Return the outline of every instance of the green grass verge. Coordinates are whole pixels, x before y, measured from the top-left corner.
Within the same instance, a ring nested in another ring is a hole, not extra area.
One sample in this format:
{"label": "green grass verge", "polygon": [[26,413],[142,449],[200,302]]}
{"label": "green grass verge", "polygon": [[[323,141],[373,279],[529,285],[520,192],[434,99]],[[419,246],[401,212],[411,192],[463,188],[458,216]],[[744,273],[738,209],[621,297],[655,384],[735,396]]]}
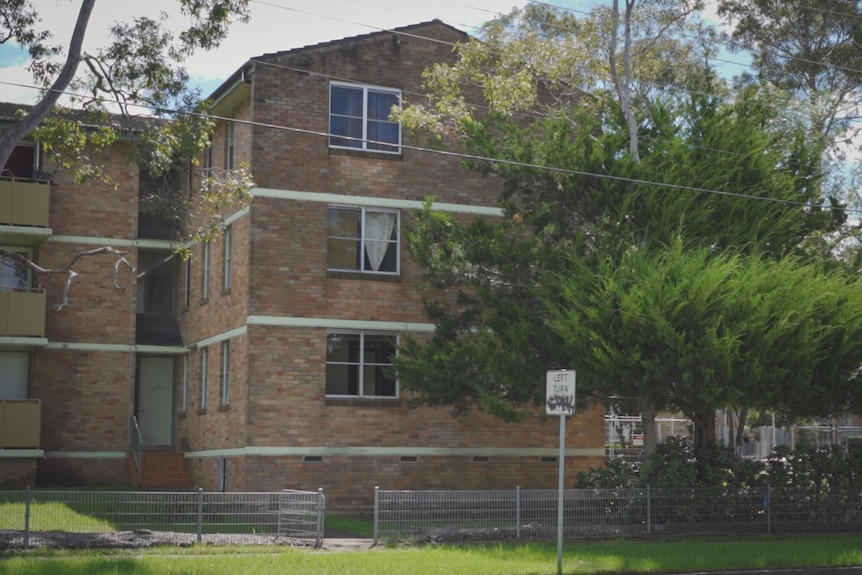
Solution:
{"label": "green grass verge", "polygon": [[356,517],[332,515],[328,514],[324,518],[325,532],[330,530],[353,535],[360,537],[369,538],[373,537],[373,520],[362,519]]}
{"label": "green grass verge", "polygon": [[[308,549],[234,548],[194,547],[190,549],[167,548],[118,553],[114,552],[19,552],[0,562],[0,574],[7,575],[176,575],[261,575],[275,573],[280,575],[321,574],[380,575],[409,573],[413,575],[551,575],[556,573],[556,545],[549,543],[467,545],[340,552],[313,551]],[[740,569],[862,565],[862,538],[858,535],[808,535],[797,537],[761,537],[742,540],[709,539],[654,541],[566,542],[562,570],[568,574],[681,572]]]}

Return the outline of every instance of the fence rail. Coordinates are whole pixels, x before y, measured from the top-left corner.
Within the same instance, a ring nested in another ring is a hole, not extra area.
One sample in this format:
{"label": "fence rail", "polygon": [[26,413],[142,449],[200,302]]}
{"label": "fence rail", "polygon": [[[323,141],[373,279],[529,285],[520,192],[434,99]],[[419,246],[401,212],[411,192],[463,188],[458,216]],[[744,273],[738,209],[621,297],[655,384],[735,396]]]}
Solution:
{"label": "fence rail", "polygon": [[325,500],[322,490],[312,492],[288,490],[277,492],[240,492],[230,493],[195,491],[177,492],[87,491],[42,491],[29,489],[22,491],[0,491],[0,548],[57,545],[72,547],[130,546],[138,547],[159,544],[189,545],[195,543],[218,544],[300,544],[321,547],[323,540]]}
{"label": "fence rail", "polygon": [[[666,535],[700,533],[761,533],[807,531],[862,531],[862,493],[823,493],[778,491],[765,487],[739,491],[707,489],[589,489],[564,491],[564,528],[565,536],[625,536],[655,534]],[[520,538],[544,538],[556,534],[558,492],[554,490],[446,491],[399,491],[374,489],[374,539],[411,539],[452,540]]]}

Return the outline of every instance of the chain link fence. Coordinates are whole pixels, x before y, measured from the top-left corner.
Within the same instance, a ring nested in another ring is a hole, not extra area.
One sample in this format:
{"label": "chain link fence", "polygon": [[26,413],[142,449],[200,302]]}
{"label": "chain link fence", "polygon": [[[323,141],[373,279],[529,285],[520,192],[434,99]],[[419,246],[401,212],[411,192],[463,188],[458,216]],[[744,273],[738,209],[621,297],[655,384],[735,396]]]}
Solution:
{"label": "chain link fence", "polygon": [[[766,487],[739,491],[708,489],[598,489],[564,490],[564,530],[567,537],[752,533],[833,531],[857,531],[862,529],[862,494],[796,492]],[[556,535],[558,490],[464,491],[389,491],[376,488],[374,506],[374,540],[456,541],[519,538],[548,538]]]}
{"label": "chain link fence", "polygon": [[29,489],[21,491],[0,491],[0,548],[28,547],[46,545],[64,547],[145,547],[158,544],[189,545],[197,543],[212,544],[270,544],[322,546],[325,500],[322,490],[312,492],[288,490],[277,492],[243,492],[229,493],[196,491],[178,492],[90,491],[50,491]]}

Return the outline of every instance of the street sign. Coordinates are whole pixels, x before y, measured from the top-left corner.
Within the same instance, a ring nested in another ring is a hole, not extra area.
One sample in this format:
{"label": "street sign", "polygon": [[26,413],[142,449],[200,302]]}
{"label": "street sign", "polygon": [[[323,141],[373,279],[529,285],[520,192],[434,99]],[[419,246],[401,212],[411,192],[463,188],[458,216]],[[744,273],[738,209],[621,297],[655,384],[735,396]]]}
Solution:
{"label": "street sign", "polygon": [[576,372],[572,370],[553,370],[546,373],[546,414],[565,416],[574,414],[575,402]]}

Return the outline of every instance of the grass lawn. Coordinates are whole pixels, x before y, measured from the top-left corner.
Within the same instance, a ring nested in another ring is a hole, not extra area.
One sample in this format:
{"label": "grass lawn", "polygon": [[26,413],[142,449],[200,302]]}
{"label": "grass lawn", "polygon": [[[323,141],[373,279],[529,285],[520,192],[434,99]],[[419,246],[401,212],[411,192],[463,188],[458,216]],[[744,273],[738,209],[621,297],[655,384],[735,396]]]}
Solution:
{"label": "grass lawn", "polygon": [[[390,574],[433,575],[556,575],[556,546],[554,542],[509,544],[477,544],[414,548],[399,547],[386,549],[334,552],[324,550],[238,547],[230,548],[195,547],[188,549],[166,548],[127,552],[106,551],[70,552],[51,550],[16,552],[0,560],[0,574],[17,575],[216,575],[307,575],[385,575]],[[732,569],[862,565],[862,535],[807,535],[790,537],[775,536],[740,539],[705,539],[648,541],[566,542],[563,560],[563,572],[569,574],[652,572],[681,572]]]}

